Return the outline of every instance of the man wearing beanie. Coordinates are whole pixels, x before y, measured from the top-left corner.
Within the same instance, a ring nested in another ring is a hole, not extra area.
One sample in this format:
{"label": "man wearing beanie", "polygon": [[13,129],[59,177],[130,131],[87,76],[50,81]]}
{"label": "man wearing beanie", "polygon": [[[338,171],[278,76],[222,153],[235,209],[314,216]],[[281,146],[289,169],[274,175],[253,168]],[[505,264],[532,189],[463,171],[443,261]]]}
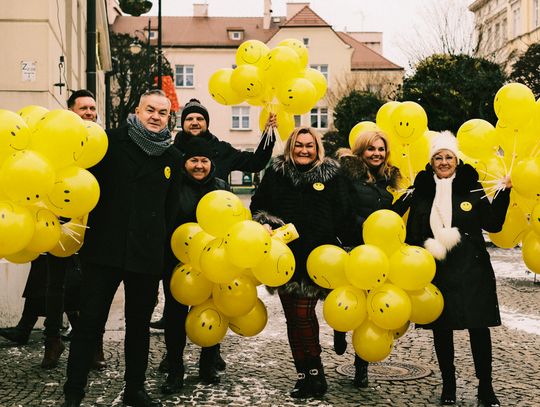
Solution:
{"label": "man wearing beanie", "polygon": [[180,193],[180,154],[172,145],[171,135],[167,127],[171,103],[161,90],[151,90],[142,95],[135,113],[129,116],[127,126],[108,131],[108,149],[103,159],[90,170],[99,182],[100,198],[96,207],[89,215],[85,241],[80,252],[82,267],[82,281],[80,318],[74,329],[67,366],[67,379],[64,385],[65,402],[63,407],[80,407],[97,343],[102,334],[113,298],[121,282],[125,293],[125,387],[123,395],[124,404],[137,407],[159,407],[163,404],[151,399],[144,389],[149,351],[149,323],[157,297],[159,283],[164,268],[165,256],[179,206],[178,197]]}
{"label": "man wearing beanie", "polygon": [[[183,178],[182,187],[179,193],[180,210],[175,225],[179,226],[188,222],[196,222],[196,207],[200,200],[206,193],[216,190],[228,190],[228,184],[215,176],[215,168],[212,161],[213,155],[212,149],[208,141],[200,137],[193,137],[185,145],[185,151],[182,161],[184,167],[180,170]],[[186,343],[185,321],[189,307],[176,301],[172,296],[170,289],[170,281],[174,268],[178,262],[172,255],[167,261],[163,282],[165,297],[164,318],[167,370],[167,378],[160,388],[164,394],[171,394],[179,392],[183,386],[184,369],[183,362],[183,354]],[[219,344],[211,347],[202,348],[199,363],[199,377],[205,384],[213,384],[219,382],[220,378],[217,372],[216,359],[219,352]]]}
{"label": "man wearing beanie", "polygon": [[[196,99],[191,99],[184,107],[181,114],[181,121],[182,129],[175,138],[174,145],[184,154],[187,142],[192,138],[197,137],[201,137],[207,140],[214,153],[215,176],[224,180],[228,180],[230,173],[236,170],[246,172],[258,172],[264,169],[271,157],[272,152],[275,140],[273,137],[269,139],[270,135],[265,131],[255,152],[241,151],[233,147],[230,143],[220,140],[208,130],[210,120],[208,110]],[[276,123],[275,115],[271,115],[267,123],[266,128],[275,127]]]}

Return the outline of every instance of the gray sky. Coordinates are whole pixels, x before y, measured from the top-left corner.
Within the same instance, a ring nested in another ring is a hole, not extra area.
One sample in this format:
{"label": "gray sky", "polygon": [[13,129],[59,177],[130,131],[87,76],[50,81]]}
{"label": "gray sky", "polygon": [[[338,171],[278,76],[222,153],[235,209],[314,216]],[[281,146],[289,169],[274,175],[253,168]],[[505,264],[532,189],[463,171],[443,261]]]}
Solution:
{"label": "gray sky", "polygon": [[[403,44],[421,33],[430,31],[430,17],[426,12],[426,6],[433,2],[442,3],[455,3],[465,7],[473,0],[312,0],[306,1],[317,14],[339,31],[383,31],[383,55],[392,61],[406,68],[408,67],[408,59],[403,49]],[[162,16],[193,16],[193,2],[209,4],[209,16],[263,16],[263,0],[162,0]],[[272,0],[273,14],[279,16],[286,15],[286,6],[287,0]],[[153,0],[154,4],[150,14],[157,15],[157,0]],[[297,0],[289,0],[289,2],[304,2]]]}

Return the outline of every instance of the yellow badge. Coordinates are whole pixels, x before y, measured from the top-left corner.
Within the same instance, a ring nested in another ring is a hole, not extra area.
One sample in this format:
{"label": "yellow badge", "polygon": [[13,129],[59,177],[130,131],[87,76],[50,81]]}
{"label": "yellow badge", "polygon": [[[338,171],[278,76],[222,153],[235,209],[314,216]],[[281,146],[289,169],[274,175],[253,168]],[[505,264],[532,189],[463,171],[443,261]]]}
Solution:
{"label": "yellow badge", "polygon": [[324,190],[325,187],[323,183],[321,183],[317,182],[313,184],[313,188],[317,191],[321,191]]}
{"label": "yellow badge", "polygon": [[466,212],[470,211],[472,208],[472,204],[470,202],[466,201],[465,201],[461,203],[460,206],[461,209]]}
{"label": "yellow badge", "polygon": [[171,175],[171,168],[168,166],[167,165],[164,169],[164,174],[167,180],[168,179],[169,179]]}

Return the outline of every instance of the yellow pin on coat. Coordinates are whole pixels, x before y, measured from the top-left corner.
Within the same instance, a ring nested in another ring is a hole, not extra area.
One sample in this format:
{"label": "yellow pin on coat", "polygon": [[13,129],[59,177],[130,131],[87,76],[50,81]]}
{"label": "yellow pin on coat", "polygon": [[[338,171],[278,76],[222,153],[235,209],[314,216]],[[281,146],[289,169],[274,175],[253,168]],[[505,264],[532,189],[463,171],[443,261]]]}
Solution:
{"label": "yellow pin on coat", "polygon": [[167,165],[164,169],[164,174],[167,180],[168,179],[169,179],[171,175],[171,168],[168,166]]}
{"label": "yellow pin on coat", "polygon": [[317,182],[313,184],[313,188],[317,191],[321,191],[324,190],[325,187],[323,183]]}

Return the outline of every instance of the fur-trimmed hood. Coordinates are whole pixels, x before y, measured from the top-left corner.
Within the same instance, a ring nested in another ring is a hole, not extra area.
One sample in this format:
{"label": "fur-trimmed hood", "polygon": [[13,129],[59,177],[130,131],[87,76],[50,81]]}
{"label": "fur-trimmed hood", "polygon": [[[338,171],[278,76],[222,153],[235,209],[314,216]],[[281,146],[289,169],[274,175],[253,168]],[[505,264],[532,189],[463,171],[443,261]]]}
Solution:
{"label": "fur-trimmed hood", "polygon": [[[365,163],[362,158],[355,155],[344,156],[339,159],[339,163],[345,176],[353,181],[369,179],[368,178],[369,167]],[[385,180],[391,188],[396,189],[398,188],[401,175],[400,171],[397,167],[391,166],[388,179]]]}
{"label": "fur-trimmed hood", "polygon": [[309,185],[318,182],[324,183],[332,179],[339,173],[340,169],[339,163],[335,160],[328,157],[325,157],[321,164],[307,171],[301,171],[291,162],[286,162],[283,154],[274,158],[272,165],[273,170],[290,179],[294,186]]}

